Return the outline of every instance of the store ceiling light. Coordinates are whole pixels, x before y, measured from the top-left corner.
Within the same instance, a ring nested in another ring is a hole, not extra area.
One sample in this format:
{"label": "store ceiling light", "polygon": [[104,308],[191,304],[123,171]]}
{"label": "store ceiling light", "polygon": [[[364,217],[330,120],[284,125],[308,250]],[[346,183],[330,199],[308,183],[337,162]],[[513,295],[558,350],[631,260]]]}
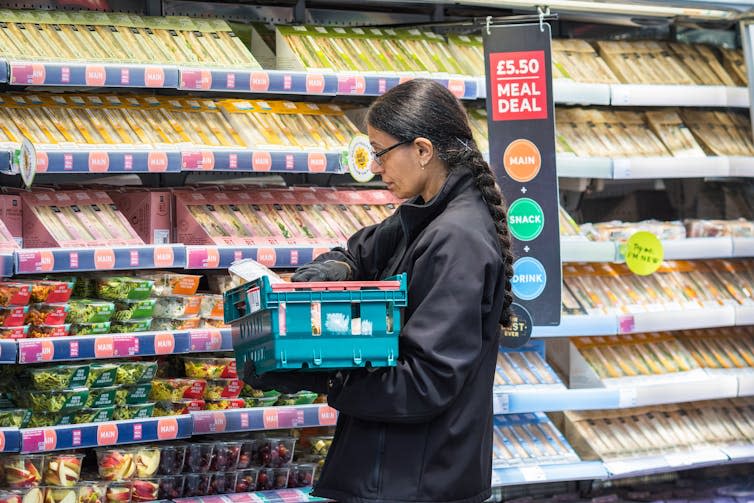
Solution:
{"label": "store ceiling light", "polygon": [[499,1],[481,0],[461,0],[461,4],[478,6],[497,7],[506,7],[536,10],[537,6],[549,7],[552,12],[572,12],[583,13],[672,18],[678,17],[702,20],[734,20],[740,16],[738,12],[730,10],[695,8],[655,5],[633,3],[603,2],[584,0],[545,0],[540,2],[523,0],[503,0]]}

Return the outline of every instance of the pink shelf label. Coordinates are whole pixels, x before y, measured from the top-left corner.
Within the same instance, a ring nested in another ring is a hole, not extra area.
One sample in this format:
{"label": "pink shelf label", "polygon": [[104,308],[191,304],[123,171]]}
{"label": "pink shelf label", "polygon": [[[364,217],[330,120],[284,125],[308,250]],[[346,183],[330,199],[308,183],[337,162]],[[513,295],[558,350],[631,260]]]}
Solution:
{"label": "pink shelf label", "polygon": [[49,272],[54,269],[55,261],[52,251],[40,250],[41,251],[25,252],[18,252],[18,272],[26,273]]}
{"label": "pink shelf label", "polygon": [[28,84],[39,85],[44,84],[46,76],[46,70],[43,64],[29,64],[12,65],[11,70],[11,78],[10,80],[12,84]]}
{"label": "pink shelf label", "polygon": [[212,76],[210,72],[205,70],[183,70],[181,73],[181,87],[190,89],[203,90],[207,90],[211,88],[212,84]]}
{"label": "pink shelf label", "polygon": [[188,254],[187,260],[189,269],[217,268],[219,266],[220,258],[218,249],[215,247],[205,247],[207,248],[192,249],[187,252]]}
{"label": "pink shelf label", "polygon": [[114,356],[120,357],[133,356],[139,352],[139,339],[135,336],[126,335],[122,336],[115,336],[113,339],[113,348]]}
{"label": "pink shelf label", "polygon": [[193,416],[193,432],[196,434],[206,433],[210,433],[215,431],[215,416],[208,414],[197,414]]}
{"label": "pink shelf label", "polygon": [[619,333],[632,333],[635,329],[635,319],[633,315],[626,315],[619,317],[618,322],[619,324],[618,329]]}
{"label": "pink shelf label", "polygon": [[294,428],[304,424],[304,412],[305,411],[293,408],[288,409],[282,409],[277,412],[277,428]]}
{"label": "pink shelf label", "polygon": [[195,330],[190,333],[191,347],[191,351],[216,351],[222,348],[222,334],[220,330]]}
{"label": "pink shelf label", "polygon": [[21,340],[19,343],[19,363],[29,363],[49,361],[53,359],[54,355],[54,346],[52,341],[46,340],[39,340],[35,341],[29,340]]}

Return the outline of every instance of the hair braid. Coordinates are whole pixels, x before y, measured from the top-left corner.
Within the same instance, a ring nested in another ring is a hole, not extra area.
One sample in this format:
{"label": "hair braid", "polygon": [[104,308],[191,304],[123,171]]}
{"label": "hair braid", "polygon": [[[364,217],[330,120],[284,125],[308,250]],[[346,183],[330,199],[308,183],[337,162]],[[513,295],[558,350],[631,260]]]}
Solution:
{"label": "hair braid", "polygon": [[459,140],[463,145],[463,150],[451,150],[446,152],[447,161],[450,169],[466,169],[470,170],[486,204],[495,226],[500,244],[500,250],[504,265],[504,299],[503,310],[500,321],[506,328],[510,325],[512,313],[510,307],[513,301],[511,280],[513,276],[513,255],[511,251],[511,242],[507,222],[507,209],[501,192],[491,169],[472,139],[465,141]]}

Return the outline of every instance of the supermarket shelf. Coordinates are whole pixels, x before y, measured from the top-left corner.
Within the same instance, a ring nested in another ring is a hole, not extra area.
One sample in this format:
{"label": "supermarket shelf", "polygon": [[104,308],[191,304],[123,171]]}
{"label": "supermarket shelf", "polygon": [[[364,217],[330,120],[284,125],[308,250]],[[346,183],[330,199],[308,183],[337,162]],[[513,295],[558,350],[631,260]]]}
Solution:
{"label": "supermarket shelf", "polygon": [[736,325],[754,325],[754,306],[735,306],[735,317]]}
{"label": "supermarket shelf", "polygon": [[554,386],[495,392],[493,402],[495,414],[610,409],[637,407],[693,401],[733,398],[741,395],[739,389],[740,379],[746,379],[747,386],[754,384],[754,377],[715,374],[688,380],[674,379],[670,376],[663,382],[655,382],[649,377],[644,384],[637,383],[618,387],[571,389]]}
{"label": "supermarket shelf", "polygon": [[611,478],[631,477],[652,474],[716,465],[724,463],[731,459],[718,448],[706,448],[689,451],[685,451],[663,455],[650,456],[604,461],[604,465]]}
{"label": "supermarket shelf", "polygon": [[668,309],[655,312],[647,312],[618,316],[618,333],[621,334],[693,329],[727,326],[732,326],[736,324],[736,313],[732,305],[706,308],[675,310]]}
{"label": "supermarket shelf", "polygon": [[722,447],[721,450],[729,457],[731,461],[736,462],[754,462],[754,445],[739,445],[737,446],[730,446]]}
{"label": "supermarket shelf", "polygon": [[0,277],[11,277],[14,273],[15,256],[14,252],[6,252],[0,253]]}
{"label": "supermarket shelf", "polygon": [[473,77],[449,75],[370,73],[349,72],[345,73],[273,70],[258,70],[198,68],[181,68],[179,89],[188,90],[242,92],[273,94],[285,94],[367,96],[378,96],[407,79],[421,76],[431,78],[448,88],[460,99],[478,99],[478,79]]}
{"label": "supermarket shelf", "polygon": [[562,481],[591,480],[604,479],[608,477],[608,473],[602,463],[598,461],[585,461],[576,463],[529,465],[510,467],[493,467],[492,482],[493,487],[497,487],[522,484],[555,482]]}
{"label": "supermarket shelf", "polygon": [[663,240],[662,243],[664,254],[664,259],[669,260],[687,260],[713,258],[726,258],[733,257],[733,240],[730,238],[688,238],[680,240]]}
{"label": "supermarket shelf", "polygon": [[738,238],[734,237],[732,240],[733,245],[732,256],[735,257],[754,257],[754,238]]}
{"label": "supermarket shelf", "polygon": [[587,178],[612,179],[613,175],[613,167],[612,160],[608,158],[590,158],[576,157],[572,155],[557,155],[556,162],[558,176],[562,178]]}
{"label": "supermarket shelf", "polygon": [[17,362],[18,352],[18,345],[16,341],[12,340],[0,340],[0,364],[12,364]]}
{"label": "supermarket shelf", "polygon": [[17,452],[20,450],[21,442],[21,437],[20,430],[16,428],[0,428],[0,452]]}
{"label": "supermarket shelf", "polygon": [[232,351],[231,329],[200,329],[196,330],[189,330],[189,353],[200,352],[227,351]]}
{"label": "supermarket shelf", "polygon": [[606,335],[613,335],[617,333],[617,318],[613,315],[591,314],[593,315],[571,315],[563,314],[561,317],[561,324],[557,326],[534,326],[532,337],[542,338],[549,337],[593,336]]}
{"label": "supermarket shelf", "polygon": [[718,177],[724,177],[729,175],[729,163],[727,157],[689,157],[685,158],[667,157],[636,157],[632,158],[613,158],[613,179],[648,179],[671,178]]}
{"label": "supermarket shelf", "polygon": [[165,65],[149,65],[106,63],[24,61],[11,61],[6,65],[11,85],[98,87],[176,88],[178,87],[178,67]]}
{"label": "supermarket shelf", "polygon": [[211,496],[206,496],[191,498],[180,498],[172,500],[175,503],[278,503],[296,503],[321,502],[332,501],[325,499],[316,497],[309,495],[311,487],[306,488],[275,490]]}
{"label": "supermarket shelf", "polygon": [[83,147],[57,148],[53,146],[35,146],[36,160],[36,173],[154,173],[177,172],[181,171],[181,154],[177,151],[159,151],[147,149],[139,145],[135,145],[111,150],[98,149]]}
{"label": "supermarket shelf", "polygon": [[19,250],[15,255],[15,270],[17,274],[31,274],[51,272],[75,272],[105,270],[143,269],[160,268],[183,268],[186,264],[186,249],[183,245],[175,244],[166,245],[147,245],[87,248],[55,248]]}
{"label": "supermarket shelf", "polygon": [[338,76],[332,73],[297,71],[257,70],[198,68],[180,68],[180,78],[178,88],[183,90],[222,91],[242,92],[323,95],[335,95],[338,90]]}
{"label": "supermarket shelf", "polygon": [[309,405],[265,407],[216,411],[202,411],[190,412],[193,420],[193,434],[199,434],[252,431],[272,429],[329,426],[335,425],[337,418],[337,411],[325,404],[313,404]]}
{"label": "supermarket shelf", "polygon": [[737,375],[738,383],[738,396],[744,397],[745,396],[754,396],[754,373],[750,373],[746,373]]}
{"label": "supermarket shelf", "polygon": [[599,84],[581,83],[566,79],[555,79],[553,83],[553,93],[555,103],[563,104],[592,105],[610,105],[611,93],[610,85],[606,84]]}
{"label": "supermarket shelf", "polygon": [[732,156],[728,157],[729,167],[729,176],[738,177],[754,177],[754,157]]}
{"label": "supermarket shelf", "polygon": [[[686,85],[651,85],[629,84],[611,84],[611,106],[667,106],[720,107],[742,106],[740,96],[731,88],[722,86]],[[748,103],[744,106],[748,108]]]}
{"label": "supermarket shelf", "polygon": [[590,241],[586,239],[582,239],[566,237],[561,237],[561,262],[614,262],[616,259],[616,243],[608,241],[600,242]]}
{"label": "supermarket shelf", "polygon": [[234,261],[247,258],[253,259],[268,267],[295,267],[309,262],[319,254],[330,249],[333,245],[324,244],[320,246],[277,246],[273,247],[217,246],[186,246],[187,269],[207,269],[228,268]]}
{"label": "supermarket shelf", "polygon": [[340,162],[341,152],[337,151],[265,150],[249,149],[243,150],[221,149],[204,149],[200,150],[188,151],[181,152],[180,171],[220,171],[243,172],[289,172],[312,173],[332,173],[339,174],[345,171]]}
{"label": "supermarket shelf", "polygon": [[191,347],[189,333],[185,331],[175,331],[171,332],[148,332],[129,334],[113,334],[90,336],[74,336],[40,339],[18,339],[18,362],[24,364],[57,361],[101,359],[118,357],[147,356],[188,353]]}
{"label": "supermarket shelf", "polygon": [[177,416],[82,424],[37,428],[20,429],[22,453],[44,452],[67,449],[117,445],[140,442],[163,441],[190,437],[192,432],[192,419],[190,415]]}

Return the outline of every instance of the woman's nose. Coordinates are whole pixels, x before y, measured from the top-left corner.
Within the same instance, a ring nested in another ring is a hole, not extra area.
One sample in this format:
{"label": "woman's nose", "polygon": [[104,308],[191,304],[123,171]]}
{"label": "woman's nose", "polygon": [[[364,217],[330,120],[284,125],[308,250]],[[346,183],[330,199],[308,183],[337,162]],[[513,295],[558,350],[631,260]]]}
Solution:
{"label": "woman's nose", "polygon": [[376,159],[372,159],[370,163],[370,169],[373,174],[377,175],[382,173],[383,171],[382,166],[378,163]]}

